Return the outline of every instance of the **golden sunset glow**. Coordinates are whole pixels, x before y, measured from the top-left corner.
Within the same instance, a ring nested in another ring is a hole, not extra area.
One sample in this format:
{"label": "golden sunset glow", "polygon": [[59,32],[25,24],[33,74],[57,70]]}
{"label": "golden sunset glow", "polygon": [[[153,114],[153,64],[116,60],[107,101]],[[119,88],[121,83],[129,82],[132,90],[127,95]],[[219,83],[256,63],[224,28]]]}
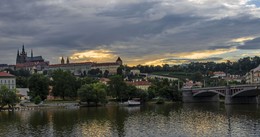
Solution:
{"label": "golden sunset glow", "polygon": [[89,50],[81,52],[78,52],[71,55],[70,59],[76,61],[109,61],[115,59],[117,56],[113,54],[114,53],[110,50],[102,49],[99,49],[95,50]]}
{"label": "golden sunset glow", "polygon": [[[190,52],[186,52],[171,54],[173,53],[168,53],[164,55],[160,55],[151,57],[143,61],[145,61],[145,65],[153,65],[170,64],[176,64],[189,63],[186,61],[188,60],[197,59],[204,59],[212,57],[223,54],[233,52],[238,50],[235,48],[231,48],[229,49],[224,49],[208,50],[196,51]],[[177,60],[171,60],[167,61],[167,59],[172,59],[170,58],[174,58]],[[223,61],[225,60],[222,60],[219,62]],[[163,57],[164,58],[159,58],[161,57]],[[156,58],[157,56],[158,58]],[[185,60],[186,58],[187,60]]]}
{"label": "golden sunset glow", "polygon": [[252,36],[248,37],[242,37],[234,39],[231,40],[231,42],[241,43],[251,40],[255,39],[255,37],[250,37]]}
{"label": "golden sunset glow", "polygon": [[224,49],[208,50],[197,51],[191,52],[186,52],[174,54],[174,57],[184,58],[195,59],[199,59],[206,58],[214,56],[223,54],[233,52],[237,50],[236,48],[231,48],[229,49]]}

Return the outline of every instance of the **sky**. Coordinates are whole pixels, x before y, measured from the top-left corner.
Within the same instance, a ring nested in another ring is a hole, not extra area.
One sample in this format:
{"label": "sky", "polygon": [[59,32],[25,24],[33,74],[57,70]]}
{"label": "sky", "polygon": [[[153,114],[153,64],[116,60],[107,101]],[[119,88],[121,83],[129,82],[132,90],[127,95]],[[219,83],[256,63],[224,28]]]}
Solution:
{"label": "sky", "polygon": [[32,48],[35,55],[40,55],[52,64],[59,63],[61,57],[70,57],[70,62],[82,62],[86,61],[103,62],[114,62],[119,55],[124,63],[130,65],[140,65],[179,64],[197,61],[213,61],[220,62],[228,60],[234,61],[240,58],[250,56],[260,56],[260,0],[126,0],[36,0],[0,0],[0,64],[15,64],[16,59],[17,49],[21,50],[23,43],[29,55]]}

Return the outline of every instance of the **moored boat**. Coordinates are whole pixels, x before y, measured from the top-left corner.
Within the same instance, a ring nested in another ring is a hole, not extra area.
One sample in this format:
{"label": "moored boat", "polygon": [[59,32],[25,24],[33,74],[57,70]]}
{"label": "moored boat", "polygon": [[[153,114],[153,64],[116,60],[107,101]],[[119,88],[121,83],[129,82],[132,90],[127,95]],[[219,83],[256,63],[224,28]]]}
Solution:
{"label": "moored boat", "polygon": [[128,106],[136,106],[141,105],[141,102],[140,101],[132,100],[128,100],[127,104],[128,102]]}

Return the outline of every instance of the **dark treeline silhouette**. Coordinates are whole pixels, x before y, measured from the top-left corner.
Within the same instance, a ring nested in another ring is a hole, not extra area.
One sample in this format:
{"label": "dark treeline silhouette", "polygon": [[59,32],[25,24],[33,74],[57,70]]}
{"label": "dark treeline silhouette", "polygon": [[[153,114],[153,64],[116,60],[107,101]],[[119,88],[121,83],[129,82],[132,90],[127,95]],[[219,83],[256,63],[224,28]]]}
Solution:
{"label": "dark treeline silhouette", "polygon": [[252,69],[257,67],[260,63],[260,57],[256,56],[254,57],[245,57],[238,60],[234,62],[232,62],[228,60],[225,62],[220,63],[212,62],[192,62],[188,64],[182,65],[175,65],[171,66],[168,64],[163,64],[162,66],[158,65],[157,66],[151,65],[139,65],[131,67],[126,67],[129,69],[139,69],[141,73],[145,73],[162,72],[182,72],[191,73],[200,72],[203,74],[209,74],[212,72],[217,71],[221,71],[234,75],[244,75]]}

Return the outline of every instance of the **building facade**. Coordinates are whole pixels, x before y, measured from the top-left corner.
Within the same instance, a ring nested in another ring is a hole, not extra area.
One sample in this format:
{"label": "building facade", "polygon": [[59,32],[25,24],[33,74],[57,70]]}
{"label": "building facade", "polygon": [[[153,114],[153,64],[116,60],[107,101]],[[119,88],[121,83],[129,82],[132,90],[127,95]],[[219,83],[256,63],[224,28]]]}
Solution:
{"label": "building facade", "polygon": [[148,89],[151,85],[151,83],[147,81],[127,81],[126,84],[129,85],[135,86],[137,89],[141,89],[142,90],[147,91]]}
{"label": "building facade", "polygon": [[0,72],[0,87],[3,86],[5,86],[9,89],[16,89],[16,80],[15,76],[5,72]]}
{"label": "building facade", "polygon": [[245,76],[245,80],[247,84],[259,84],[260,82],[260,64],[259,66],[249,71]]}
{"label": "building facade", "polygon": [[117,62],[109,62],[103,63],[89,62],[71,63],[70,64],[69,58],[68,56],[65,63],[65,60],[62,56],[61,60],[61,63],[59,64],[55,64],[49,65],[49,71],[51,71],[59,69],[67,71],[69,71],[75,75],[78,76],[83,75],[87,75],[90,70],[94,69],[98,69],[104,73],[106,71],[108,71],[110,75],[113,75],[117,73],[117,68],[123,63],[120,57],[115,61]]}
{"label": "building facade", "polygon": [[49,65],[49,71],[52,71],[60,69],[65,71],[69,71],[75,75],[78,76],[82,75],[86,75],[87,74],[90,69],[91,71],[91,67],[93,63],[91,62],[84,62],[80,63],[68,63],[64,64],[64,63],[59,64],[55,64]]}

